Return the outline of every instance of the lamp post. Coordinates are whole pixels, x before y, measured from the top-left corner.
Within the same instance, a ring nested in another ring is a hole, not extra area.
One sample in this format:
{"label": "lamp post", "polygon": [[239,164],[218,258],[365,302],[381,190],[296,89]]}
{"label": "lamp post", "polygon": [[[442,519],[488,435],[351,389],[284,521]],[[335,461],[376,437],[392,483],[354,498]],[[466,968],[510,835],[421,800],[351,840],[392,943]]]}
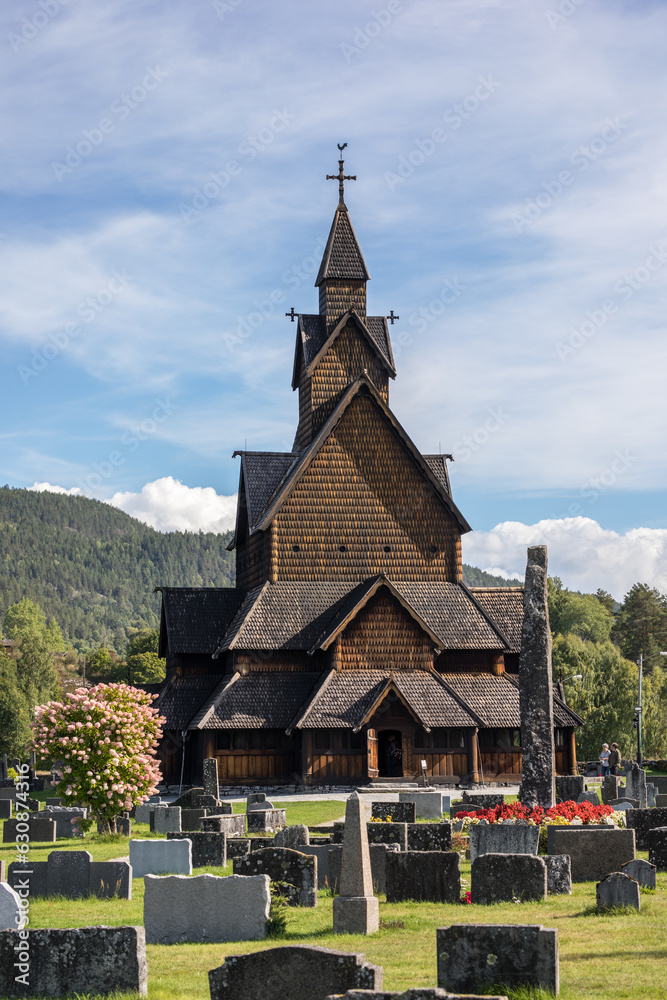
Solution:
{"label": "lamp post", "polygon": [[643,663],[643,653],[640,653],[637,663],[638,667],[638,704],[635,709],[634,725],[637,731],[637,764],[641,767],[643,762],[642,751],[642,685]]}

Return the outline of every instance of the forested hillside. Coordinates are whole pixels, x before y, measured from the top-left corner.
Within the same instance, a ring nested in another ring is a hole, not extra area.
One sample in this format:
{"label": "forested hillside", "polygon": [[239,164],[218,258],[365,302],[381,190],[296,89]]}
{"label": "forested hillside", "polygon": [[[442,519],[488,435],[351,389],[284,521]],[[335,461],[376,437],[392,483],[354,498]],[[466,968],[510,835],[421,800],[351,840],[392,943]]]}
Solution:
{"label": "forested hillside", "polygon": [[[226,551],[231,534],[158,532],[108,504],[87,498],[0,487],[0,622],[9,606],[26,597],[38,603],[48,618],[55,618],[67,640],[81,650],[106,645],[122,654],[128,642],[128,629],[157,628],[160,597],[152,592],[156,585],[191,586],[234,586],[234,554]],[[470,586],[515,586],[522,581],[506,581],[464,565],[464,581]]]}

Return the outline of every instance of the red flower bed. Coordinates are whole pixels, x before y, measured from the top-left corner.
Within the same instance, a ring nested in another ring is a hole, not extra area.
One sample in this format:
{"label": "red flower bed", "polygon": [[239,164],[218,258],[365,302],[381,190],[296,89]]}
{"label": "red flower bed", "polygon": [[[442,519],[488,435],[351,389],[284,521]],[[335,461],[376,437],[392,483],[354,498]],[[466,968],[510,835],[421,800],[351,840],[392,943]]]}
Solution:
{"label": "red flower bed", "polygon": [[497,823],[502,820],[509,819],[519,819],[533,822],[538,826],[547,818],[561,817],[570,823],[575,819],[580,819],[583,824],[596,824],[603,823],[606,817],[613,813],[613,806],[603,804],[597,805],[587,802],[578,803],[574,801],[567,801],[545,810],[538,806],[533,809],[529,809],[517,801],[487,809],[476,811],[459,811],[456,815],[457,819],[468,816],[486,820],[490,823]]}

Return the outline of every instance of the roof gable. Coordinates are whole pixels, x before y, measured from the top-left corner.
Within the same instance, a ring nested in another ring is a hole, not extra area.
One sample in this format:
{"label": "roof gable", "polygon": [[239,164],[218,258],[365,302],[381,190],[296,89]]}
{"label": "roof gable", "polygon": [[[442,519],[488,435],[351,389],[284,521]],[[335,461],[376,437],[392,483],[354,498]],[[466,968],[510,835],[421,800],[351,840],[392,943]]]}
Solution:
{"label": "roof gable", "polygon": [[351,222],[346,206],[342,203],[337,206],[315,285],[319,286],[325,279],[349,279],[367,281],[370,277]]}
{"label": "roof gable", "polygon": [[368,316],[362,319],[354,309],[348,309],[327,338],[326,331],[326,317],[319,315],[301,313],[298,317],[292,383],[293,390],[298,389],[302,375],[302,362],[306,374],[311,375],[319,363],[341,332],[351,323],[355,326],[388,373],[390,378],[395,378],[396,372],[387,320],[382,316]]}
{"label": "roof gable", "polygon": [[244,591],[233,588],[183,588],[159,587],[155,590],[162,592],[162,610],[160,644],[161,655],[169,653],[212,655],[221,635],[225,634],[244,597]]}

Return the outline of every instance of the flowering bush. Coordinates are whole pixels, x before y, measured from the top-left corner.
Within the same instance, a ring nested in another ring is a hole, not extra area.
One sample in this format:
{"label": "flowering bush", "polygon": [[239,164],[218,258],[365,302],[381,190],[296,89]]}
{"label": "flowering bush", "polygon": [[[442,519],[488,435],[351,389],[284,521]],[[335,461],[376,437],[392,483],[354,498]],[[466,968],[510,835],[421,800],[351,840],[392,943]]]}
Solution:
{"label": "flowering bush", "polygon": [[103,831],[111,831],[116,817],[152,795],[160,779],[159,763],[154,753],[164,720],[150,704],[155,696],[123,684],[100,684],[90,689],[80,688],[64,702],[50,702],[35,709],[34,734],[34,748],[38,755],[57,757],[64,762],[63,777],[58,790],[65,804],[84,803],[89,807],[91,818],[102,824]]}
{"label": "flowering bush", "polygon": [[614,816],[613,806],[603,804],[597,805],[587,802],[566,801],[545,810],[538,806],[530,809],[517,801],[487,809],[468,812],[459,811],[456,818],[484,819],[491,824],[509,820],[521,820],[533,825],[539,825],[553,823],[598,824],[606,822],[608,816]]}

